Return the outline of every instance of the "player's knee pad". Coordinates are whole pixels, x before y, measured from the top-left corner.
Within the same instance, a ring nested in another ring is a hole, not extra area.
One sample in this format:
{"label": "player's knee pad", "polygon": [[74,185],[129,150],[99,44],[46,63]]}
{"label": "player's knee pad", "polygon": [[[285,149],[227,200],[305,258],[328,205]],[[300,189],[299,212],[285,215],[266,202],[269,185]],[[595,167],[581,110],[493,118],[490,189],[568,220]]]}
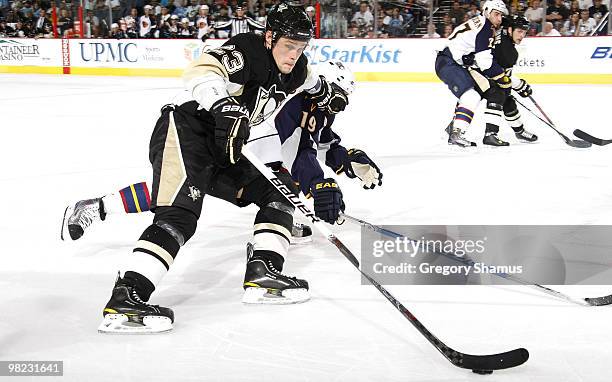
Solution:
{"label": "player's knee pad", "polygon": [[463,107],[468,109],[472,111],[476,110],[481,100],[481,97],[475,89],[470,89],[463,93],[459,99],[459,107]]}
{"label": "player's knee pad", "polygon": [[503,89],[502,89],[497,86],[491,86],[488,90],[484,92],[483,96],[488,102],[500,105],[500,110],[502,105],[505,103],[506,98],[506,94]]}
{"label": "player's knee pad", "polygon": [[175,239],[180,247],[191,238],[195,232],[197,225],[197,216],[192,212],[182,208],[170,206],[171,207],[158,207],[155,211],[154,225],[155,225],[163,229]]}

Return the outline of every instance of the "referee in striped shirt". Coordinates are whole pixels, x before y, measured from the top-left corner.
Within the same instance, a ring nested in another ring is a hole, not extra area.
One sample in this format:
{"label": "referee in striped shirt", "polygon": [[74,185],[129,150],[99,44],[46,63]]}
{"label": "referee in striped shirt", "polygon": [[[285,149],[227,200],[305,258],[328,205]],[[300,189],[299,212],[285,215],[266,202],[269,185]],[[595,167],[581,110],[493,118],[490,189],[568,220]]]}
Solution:
{"label": "referee in striped shirt", "polygon": [[230,28],[231,26],[230,38],[242,33],[247,33],[256,30],[265,30],[265,25],[260,24],[251,18],[245,15],[245,9],[241,6],[236,7],[236,16],[227,21],[223,22],[215,22],[214,25],[215,30]]}

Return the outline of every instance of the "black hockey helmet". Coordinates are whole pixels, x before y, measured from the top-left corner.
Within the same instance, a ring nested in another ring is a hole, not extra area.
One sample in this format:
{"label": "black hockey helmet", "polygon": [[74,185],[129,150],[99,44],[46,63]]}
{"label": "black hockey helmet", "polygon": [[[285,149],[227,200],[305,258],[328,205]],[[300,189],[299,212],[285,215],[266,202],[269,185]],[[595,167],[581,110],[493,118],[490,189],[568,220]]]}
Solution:
{"label": "black hockey helmet", "polygon": [[280,37],[284,37],[300,41],[309,41],[313,36],[313,26],[306,13],[301,7],[289,5],[285,3],[281,3],[272,7],[268,14],[266,24],[266,30],[273,31],[272,40],[274,44]]}
{"label": "black hockey helmet", "polygon": [[510,27],[514,29],[518,29],[529,30],[530,26],[530,24],[528,20],[524,17],[519,15],[514,15],[506,17],[502,20],[502,25],[506,28]]}

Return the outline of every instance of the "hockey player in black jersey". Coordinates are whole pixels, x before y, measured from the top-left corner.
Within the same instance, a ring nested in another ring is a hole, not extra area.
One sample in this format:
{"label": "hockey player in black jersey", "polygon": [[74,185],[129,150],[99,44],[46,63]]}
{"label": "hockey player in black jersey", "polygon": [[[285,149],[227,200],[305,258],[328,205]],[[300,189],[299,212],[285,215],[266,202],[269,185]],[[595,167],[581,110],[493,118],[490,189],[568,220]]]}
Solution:
{"label": "hockey player in black jersey", "polygon": [[[511,87],[504,89],[505,97],[503,105],[503,112],[505,119],[513,130],[517,139],[526,142],[534,142],[539,138],[535,135],[524,129],[514,96],[510,93],[512,88],[522,97],[527,97],[532,94],[532,90],[529,84],[523,79],[519,79],[512,75],[512,70],[518,59],[518,52],[515,46],[521,43],[529,28],[529,23],[524,17],[517,15],[505,17],[502,22],[502,27],[493,50],[493,54],[496,60],[505,71],[506,75],[511,81]],[[482,143],[495,146],[505,146],[510,145],[506,142],[496,137],[500,127],[493,125],[488,125]]]}
{"label": "hockey player in black jersey", "polygon": [[174,317],[171,309],[148,304],[149,297],[172,264],[180,249],[193,235],[202,209],[202,199],[207,194],[242,207],[253,203],[259,207],[254,224],[254,250],[248,261],[246,274],[261,299],[285,303],[302,302],[309,298],[307,281],[281,274],[288,245],[294,209],[254,166],[241,156],[241,148],[249,137],[250,128],[256,126],[273,113],[287,95],[302,90],[308,92],[315,107],[333,114],[342,111],[348,103],[346,94],[320,77],[312,74],[303,52],[313,33],[312,26],[303,9],[282,3],[272,8],[268,16],[265,35],[241,34],[229,40],[221,47],[205,53],[185,70],[183,77],[193,100],[164,107],[151,137],[149,158],[153,168],[151,208],[155,215],[153,222],[142,234],[127,262],[121,267],[112,295],[103,312],[105,318],[99,328],[100,332],[128,333],[171,331]]}

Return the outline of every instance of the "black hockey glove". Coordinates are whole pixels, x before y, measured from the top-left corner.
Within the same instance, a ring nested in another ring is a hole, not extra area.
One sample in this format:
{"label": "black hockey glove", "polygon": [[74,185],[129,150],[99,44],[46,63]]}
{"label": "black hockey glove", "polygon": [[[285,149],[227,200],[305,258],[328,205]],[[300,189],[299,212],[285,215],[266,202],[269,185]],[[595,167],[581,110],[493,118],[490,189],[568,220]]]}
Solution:
{"label": "black hockey glove", "polygon": [[321,89],[316,93],[311,95],[311,99],[316,103],[318,109],[325,111],[331,114],[336,114],[344,110],[348,104],[348,97],[344,91],[336,84],[327,82],[322,76],[321,79]]}
{"label": "black hockey glove", "polygon": [[311,187],[311,193],[314,199],[314,206],[315,214],[317,217],[330,224],[334,224],[338,219],[341,211],[344,211],[345,207],[341,190],[333,178],[329,178],[319,181],[315,181]]}
{"label": "black hockey glove", "polygon": [[526,80],[521,79],[519,84],[516,88],[512,88],[522,97],[527,97],[531,96],[533,92],[530,85],[525,81]]}
{"label": "black hockey glove", "polygon": [[376,164],[370,159],[366,153],[358,149],[350,149],[345,163],[344,162],[343,170],[349,178],[359,178],[364,189],[372,189],[382,185],[382,174]]}
{"label": "black hockey glove", "polygon": [[210,111],[215,120],[214,134],[218,157],[217,160],[219,165],[224,166],[228,166],[236,163],[240,158],[242,147],[246,142],[249,136],[249,118],[247,106],[242,105],[233,97],[226,97],[214,103]]}

